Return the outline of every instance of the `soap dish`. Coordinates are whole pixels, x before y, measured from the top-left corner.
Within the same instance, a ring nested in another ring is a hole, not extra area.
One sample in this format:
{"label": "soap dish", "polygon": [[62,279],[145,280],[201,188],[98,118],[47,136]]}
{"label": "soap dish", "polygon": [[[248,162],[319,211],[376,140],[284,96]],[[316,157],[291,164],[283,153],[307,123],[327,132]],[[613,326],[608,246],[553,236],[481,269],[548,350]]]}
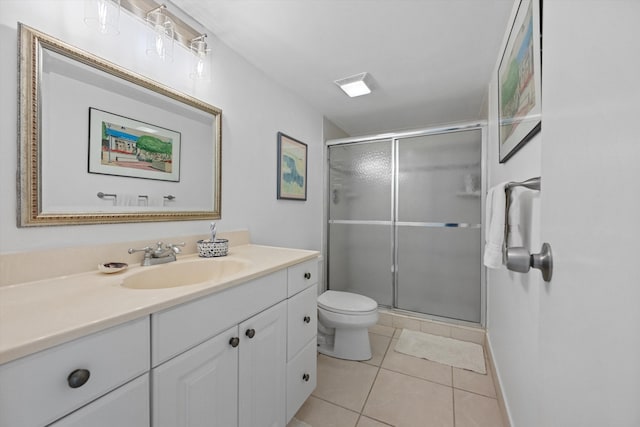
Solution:
{"label": "soap dish", "polygon": [[127,268],[128,264],[127,263],[117,262],[108,262],[110,263],[99,264],[98,266],[98,270],[103,273],[108,273],[106,274],[115,273],[121,271]]}

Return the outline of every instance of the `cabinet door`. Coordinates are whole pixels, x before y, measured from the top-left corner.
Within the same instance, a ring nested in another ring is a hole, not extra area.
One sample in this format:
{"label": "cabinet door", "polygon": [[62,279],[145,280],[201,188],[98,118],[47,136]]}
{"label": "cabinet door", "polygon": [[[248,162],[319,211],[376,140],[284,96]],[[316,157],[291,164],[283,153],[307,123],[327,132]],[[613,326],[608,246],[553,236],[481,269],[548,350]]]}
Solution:
{"label": "cabinet door", "polygon": [[238,336],[237,326],[235,326],[157,367],[152,370],[152,388],[153,404],[152,421],[154,427],[228,427],[237,425],[238,369],[238,347],[232,347],[231,339]]}
{"label": "cabinet door", "polygon": [[283,427],[286,423],[286,339],[287,335],[286,310],[286,301],[282,302],[242,323],[239,330],[241,341],[240,345],[239,390],[239,427]]}
{"label": "cabinet door", "polygon": [[111,427],[116,426],[149,427],[149,384],[148,373],[111,392],[86,406],[50,425],[50,427]]}

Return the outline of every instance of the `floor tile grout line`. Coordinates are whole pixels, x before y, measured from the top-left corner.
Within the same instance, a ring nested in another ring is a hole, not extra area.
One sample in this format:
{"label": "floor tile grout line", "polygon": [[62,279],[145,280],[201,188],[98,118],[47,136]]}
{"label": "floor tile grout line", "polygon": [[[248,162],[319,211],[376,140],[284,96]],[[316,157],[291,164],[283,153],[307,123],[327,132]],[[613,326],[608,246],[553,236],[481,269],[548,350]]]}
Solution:
{"label": "floor tile grout line", "polygon": [[[356,427],[358,423],[363,414],[364,410],[368,401],[381,369],[382,369],[382,365],[389,349],[391,344],[392,338],[387,345],[381,359],[380,363],[377,367],[377,371],[366,398],[361,409],[356,425]],[[379,421],[375,418],[371,418],[377,421]]]}
{"label": "floor tile grout line", "polygon": [[428,382],[434,384],[446,387],[453,387],[452,384],[443,384],[443,383],[424,378],[403,372],[398,370],[392,369],[386,367],[382,368],[382,365],[381,368],[385,370],[391,372],[402,375],[419,380]]}
{"label": "floor tile grout line", "polygon": [[465,389],[460,387],[457,387],[453,386],[452,388],[472,394],[490,399],[497,400],[497,397],[494,397],[483,394]]}
{"label": "floor tile grout line", "polygon": [[456,408],[455,401],[455,390],[453,386],[451,387],[452,405],[452,411],[453,427],[457,426],[456,425],[455,408]]}
{"label": "floor tile grout line", "polygon": [[344,409],[355,414],[360,414],[356,411],[354,411],[354,410],[344,406],[328,400],[324,398],[312,394],[310,397],[314,397],[315,398],[331,405],[336,406],[342,409]]}

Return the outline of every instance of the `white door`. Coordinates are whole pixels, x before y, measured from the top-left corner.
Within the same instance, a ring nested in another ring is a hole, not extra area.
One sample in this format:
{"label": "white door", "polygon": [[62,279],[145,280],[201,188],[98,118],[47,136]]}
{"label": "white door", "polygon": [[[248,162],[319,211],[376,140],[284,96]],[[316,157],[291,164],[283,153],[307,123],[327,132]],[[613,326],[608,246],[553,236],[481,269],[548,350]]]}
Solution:
{"label": "white door", "polygon": [[238,337],[237,325],[230,329],[153,369],[152,376],[153,415],[152,420],[154,427],[228,427],[237,425],[238,371],[238,343],[231,340]]}
{"label": "white door", "polygon": [[555,266],[552,281],[540,288],[539,343],[540,365],[540,418],[535,425],[552,427],[591,426],[640,426],[640,420],[640,254],[640,131],[637,124],[640,113],[640,57],[638,53],[640,1],[545,1],[543,26],[543,82],[541,230],[543,239],[552,245]]}
{"label": "white door", "polygon": [[239,427],[283,427],[286,423],[286,357],[287,317],[286,300],[262,312],[239,325],[240,342],[239,369]]}

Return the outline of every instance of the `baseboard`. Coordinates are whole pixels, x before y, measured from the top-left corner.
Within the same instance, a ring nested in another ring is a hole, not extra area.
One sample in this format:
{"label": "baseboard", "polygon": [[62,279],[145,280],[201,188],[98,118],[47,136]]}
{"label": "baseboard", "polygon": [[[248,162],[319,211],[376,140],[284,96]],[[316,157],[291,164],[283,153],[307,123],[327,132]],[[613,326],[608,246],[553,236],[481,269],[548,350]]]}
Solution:
{"label": "baseboard", "polygon": [[485,352],[487,356],[487,362],[489,363],[490,367],[491,374],[493,378],[494,385],[499,408],[503,424],[504,427],[511,427],[510,419],[505,402],[504,395],[502,391],[502,387],[497,372],[496,366],[492,352],[491,346],[488,337],[488,332],[485,335],[485,341],[483,345]]}

